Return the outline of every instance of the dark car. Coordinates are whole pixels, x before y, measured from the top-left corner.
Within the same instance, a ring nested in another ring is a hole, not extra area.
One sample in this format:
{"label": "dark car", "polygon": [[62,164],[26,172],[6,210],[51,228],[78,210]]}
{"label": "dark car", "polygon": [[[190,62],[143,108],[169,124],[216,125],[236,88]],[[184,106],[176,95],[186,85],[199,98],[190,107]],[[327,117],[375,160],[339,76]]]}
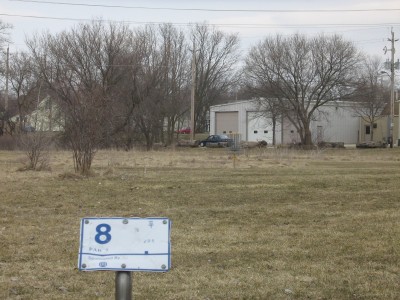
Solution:
{"label": "dark car", "polygon": [[219,134],[221,135],[210,135],[207,139],[200,141],[200,144],[198,144],[202,147],[230,147],[233,143],[233,139],[229,138],[228,136],[224,134]]}

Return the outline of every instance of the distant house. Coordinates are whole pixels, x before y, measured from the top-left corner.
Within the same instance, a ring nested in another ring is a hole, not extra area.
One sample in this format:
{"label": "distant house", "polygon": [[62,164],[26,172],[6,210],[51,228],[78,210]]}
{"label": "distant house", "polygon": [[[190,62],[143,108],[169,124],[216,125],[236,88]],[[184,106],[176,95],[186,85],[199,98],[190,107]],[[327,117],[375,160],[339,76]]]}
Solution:
{"label": "distant house", "polygon": [[39,102],[36,109],[29,114],[26,118],[26,124],[32,127],[37,131],[63,131],[64,125],[64,117],[63,119],[59,108],[50,97],[46,97],[46,98]]}
{"label": "distant house", "polygon": [[[236,102],[212,106],[210,110],[210,134],[236,133],[240,134],[242,141],[257,141],[266,140],[268,144],[272,144],[272,119],[261,116],[255,99]],[[314,142],[342,142],[346,144],[356,144],[359,140],[361,123],[359,117],[354,116],[352,109],[352,105],[346,102],[331,102],[319,108],[315,115],[315,119],[311,124],[311,130]],[[300,139],[296,129],[287,119],[281,119],[276,128],[276,144],[280,144],[299,143]]]}

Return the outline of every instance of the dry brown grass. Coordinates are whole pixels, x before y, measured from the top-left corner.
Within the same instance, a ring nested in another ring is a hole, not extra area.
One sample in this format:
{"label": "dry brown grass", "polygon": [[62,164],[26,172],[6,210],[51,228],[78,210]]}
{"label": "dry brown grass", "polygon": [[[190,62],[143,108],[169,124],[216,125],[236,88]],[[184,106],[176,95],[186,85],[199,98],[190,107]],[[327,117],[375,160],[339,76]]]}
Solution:
{"label": "dry brown grass", "polygon": [[130,152],[102,151],[97,154],[93,166],[93,176],[86,178],[74,176],[71,153],[51,152],[51,171],[39,172],[30,171],[19,172],[21,152],[0,152],[0,181],[1,191],[0,216],[0,299],[114,299],[114,274],[110,272],[78,272],[77,267],[80,218],[91,216],[169,217],[172,221],[172,270],[166,274],[133,273],[134,299],[400,299],[400,293],[400,204],[400,149],[301,151],[265,149],[255,149],[242,153],[234,165],[230,154],[224,149],[200,149],[148,152]]}

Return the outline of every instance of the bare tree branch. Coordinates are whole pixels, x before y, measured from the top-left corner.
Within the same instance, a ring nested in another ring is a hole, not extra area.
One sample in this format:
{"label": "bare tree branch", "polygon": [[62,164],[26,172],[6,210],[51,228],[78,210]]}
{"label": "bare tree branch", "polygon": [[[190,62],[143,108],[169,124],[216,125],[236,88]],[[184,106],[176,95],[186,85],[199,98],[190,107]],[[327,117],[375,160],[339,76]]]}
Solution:
{"label": "bare tree branch", "polygon": [[206,123],[206,116],[210,106],[217,104],[218,99],[238,80],[235,67],[239,59],[238,45],[239,47],[239,39],[237,34],[226,34],[216,29],[203,24],[197,24],[192,27],[191,34],[191,40],[195,45],[196,69],[195,106],[195,129],[202,130]]}
{"label": "bare tree branch", "polygon": [[81,24],[69,31],[65,31],[56,35],[44,34],[40,37],[36,37],[27,42],[32,54],[33,59],[42,79],[53,93],[65,117],[65,134],[73,151],[75,171],[87,175],[90,169],[93,158],[96,151],[106,139],[111,125],[114,113],[113,106],[114,97],[120,95],[120,77],[122,73],[117,67],[119,57],[127,51],[127,42],[131,33],[125,25],[107,24],[101,21],[94,21],[89,24]]}
{"label": "bare tree branch", "polygon": [[379,74],[379,72],[382,68],[382,63],[379,57],[366,57],[362,66],[363,66],[360,70],[356,87],[353,97],[354,103],[352,108],[355,116],[362,118],[367,123],[370,125],[371,133],[371,140],[373,140],[374,124],[377,120],[383,117],[383,111],[390,101],[390,92],[388,87],[383,86],[382,80],[380,83],[378,78],[382,79]]}
{"label": "bare tree branch", "polygon": [[266,97],[278,99],[280,110],[299,132],[301,140],[304,145],[312,145],[310,125],[315,113],[319,107],[329,102],[346,99],[353,92],[352,83],[357,66],[360,61],[360,55],[352,43],[343,40],[340,36],[325,36],[321,35],[314,38],[309,38],[299,34],[288,37],[276,36],[267,38],[251,49],[245,62],[245,75],[256,89],[263,87],[267,92]]}

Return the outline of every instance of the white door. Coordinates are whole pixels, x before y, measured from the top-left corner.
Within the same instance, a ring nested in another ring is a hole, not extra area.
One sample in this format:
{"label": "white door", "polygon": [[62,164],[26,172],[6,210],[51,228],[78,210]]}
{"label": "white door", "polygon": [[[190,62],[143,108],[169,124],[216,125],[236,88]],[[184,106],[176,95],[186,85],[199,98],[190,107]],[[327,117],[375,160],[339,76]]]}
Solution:
{"label": "white door", "polygon": [[[272,120],[264,117],[259,116],[256,112],[247,112],[247,141],[260,141],[264,140],[271,146],[273,142],[273,137]],[[279,140],[279,135],[276,131],[276,139]]]}
{"label": "white door", "polygon": [[370,125],[365,125],[365,142],[370,142],[371,140],[371,129]]}

